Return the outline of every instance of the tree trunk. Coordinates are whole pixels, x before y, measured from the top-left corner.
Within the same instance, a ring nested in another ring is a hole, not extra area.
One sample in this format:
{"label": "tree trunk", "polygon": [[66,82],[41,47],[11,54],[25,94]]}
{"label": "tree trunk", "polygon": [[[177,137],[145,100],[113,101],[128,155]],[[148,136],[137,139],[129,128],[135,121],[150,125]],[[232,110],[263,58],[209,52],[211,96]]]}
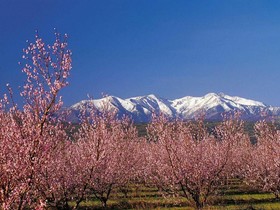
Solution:
{"label": "tree trunk", "polygon": [[70,210],[71,209],[67,201],[65,201],[65,203],[64,201],[62,205],[58,205],[57,208],[59,210]]}
{"label": "tree trunk", "polygon": [[196,201],[196,209],[200,210],[203,209],[204,206],[202,202],[198,201],[197,203]]}
{"label": "tree trunk", "polygon": [[101,197],[102,207],[105,209],[107,209],[107,201],[108,199],[104,197]]}
{"label": "tree trunk", "polygon": [[196,209],[200,210],[203,209],[204,205],[204,204],[200,199],[200,198],[199,194],[195,194],[193,197],[194,201],[195,201]]}
{"label": "tree trunk", "polygon": [[275,198],[277,200],[279,200],[280,196],[279,198],[279,192],[277,191],[278,192],[274,192]]}

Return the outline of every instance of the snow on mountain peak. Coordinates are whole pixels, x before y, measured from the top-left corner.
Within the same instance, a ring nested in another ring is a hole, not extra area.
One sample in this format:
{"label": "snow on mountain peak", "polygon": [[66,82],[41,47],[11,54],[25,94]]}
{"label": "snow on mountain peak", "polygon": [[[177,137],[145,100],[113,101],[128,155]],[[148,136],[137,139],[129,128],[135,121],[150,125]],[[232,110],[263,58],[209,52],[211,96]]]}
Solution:
{"label": "snow on mountain peak", "polygon": [[154,99],[158,99],[158,97],[157,96],[153,94],[150,94],[146,97]]}
{"label": "snow on mountain peak", "polygon": [[243,98],[236,96],[232,96],[234,97],[226,95],[223,97],[226,98],[226,99],[234,101],[234,102],[242,105],[251,106],[257,106],[266,107],[266,105],[265,104],[261,102],[248,99]]}
{"label": "snow on mountain peak", "polygon": [[102,107],[106,104],[107,108],[117,110],[119,116],[126,115],[130,116],[134,121],[139,122],[149,121],[153,112],[159,113],[163,113],[171,118],[179,117],[183,119],[192,119],[202,112],[206,114],[206,119],[221,119],[222,113],[237,111],[242,111],[244,119],[256,119],[260,118],[260,114],[264,111],[272,115],[280,115],[280,108],[268,106],[261,102],[256,101],[235,96],[230,96],[223,93],[215,94],[217,93],[209,93],[203,96],[199,97],[186,96],[182,98],[171,100],[165,99],[152,94],[124,99],[113,96],[108,96],[102,99],[90,100],[84,100],[70,107],[71,110],[78,111],[84,104],[89,103],[93,105],[97,110],[102,111]]}

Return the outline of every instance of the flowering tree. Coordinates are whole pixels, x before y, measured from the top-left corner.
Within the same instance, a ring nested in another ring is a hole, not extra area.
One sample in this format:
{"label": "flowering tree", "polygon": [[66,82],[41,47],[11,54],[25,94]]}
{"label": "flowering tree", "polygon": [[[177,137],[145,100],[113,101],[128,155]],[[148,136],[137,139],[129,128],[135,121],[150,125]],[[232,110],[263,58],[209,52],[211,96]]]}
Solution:
{"label": "flowering tree", "polygon": [[244,127],[244,122],[239,118],[241,113],[236,113],[232,116],[225,116],[223,121],[215,127],[214,132],[216,137],[218,141],[222,141],[228,148],[227,149],[228,155],[231,157],[228,160],[228,165],[231,167],[228,167],[228,174],[234,177],[241,177],[244,173],[244,167],[249,158],[252,145],[248,133],[245,132]]}
{"label": "flowering tree", "polygon": [[1,138],[0,145],[1,150],[0,157],[0,165],[1,169],[0,176],[0,181],[1,193],[0,200],[2,208],[6,209],[12,199],[11,198],[15,191],[19,186],[19,181],[24,178],[21,172],[24,168],[23,164],[20,163],[21,158],[24,157],[23,150],[21,153],[21,149],[19,146],[21,142],[15,142],[15,139],[20,139],[20,134],[16,131],[18,131],[17,126],[17,122],[15,121],[11,112],[6,112],[4,107],[7,103],[7,99],[5,96],[5,101],[2,101],[1,107],[0,122],[1,127],[0,128],[0,140]]}
{"label": "flowering tree", "polygon": [[[0,121],[1,126],[0,147],[2,148],[0,156],[2,169],[1,176],[6,177],[0,181],[1,189],[1,202],[3,209],[22,209],[28,206],[32,208],[38,204],[43,205],[43,198],[37,187],[41,180],[38,176],[50,160],[48,155],[58,146],[60,138],[56,137],[64,135],[60,124],[54,117],[62,105],[62,101],[58,94],[60,90],[68,84],[67,81],[71,67],[71,53],[67,48],[67,35],[62,39],[60,35],[56,33],[56,39],[52,46],[45,44],[37,33],[35,37],[35,43],[29,43],[27,48],[25,48],[23,57],[26,61],[23,67],[23,71],[27,77],[21,95],[24,100],[23,110],[19,110],[13,101],[12,89],[8,86],[11,98],[10,102],[5,95],[1,105],[2,106]],[[7,108],[7,104],[13,102],[11,108]]]}
{"label": "flowering tree", "polygon": [[130,179],[135,178],[137,164],[139,160],[137,154],[138,143],[136,130],[128,119],[117,120],[114,113],[106,112],[98,114],[93,110],[89,116],[83,114],[79,130],[74,136],[74,141],[68,141],[69,136],[66,132],[66,128],[58,114],[63,103],[59,95],[59,91],[68,84],[67,80],[71,67],[71,53],[67,48],[67,35],[63,37],[56,33],[56,38],[53,45],[46,45],[37,33],[35,37],[35,43],[29,43],[22,58],[26,61],[23,67],[23,71],[27,77],[21,95],[24,100],[24,105],[21,111],[13,101],[12,89],[8,86],[11,99],[10,101],[6,95],[0,104],[0,146],[1,150],[0,157],[0,201],[3,209],[43,208],[51,207],[62,208],[69,208],[68,201],[76,202],[75,209],[90,193],[99,198],[105,207],[113,187],[124,186]]}
{"label": "flowering tree", "polygon": [[254,187],[261,190],[271,192],[274,194],[277,199],[279,199],[280,191],[280,132],[276,128],[273,123],[269,123],[265,121],[261,121],[255,124],[255,131],[257,139],[256,144],[252,148],[250,152],[250,158],[246,165],[245,180]]}
{"label": "flowering tree", "polygon": [[[195,205],[197,209],[200,209],[207,203],[209,196],[214,194],[217,190],[225,181],[227,177],[231,175],[231,170],[232,164],[231,160],[233,155],[233,147],[232,140],[237,141],[237,136],[230,139],[224,134],[219,134],[220,138],[216,138],[208,133],[201,120],[195,124],[187,124],[181,121],[169,122],[163,115],[153,121],[148,127],[151,142],[148,154],[148,164],[151,166],[150,171],[150,178],[160,189],[178,194],[182,193],[181,195],[185,197]],[[221,126],[224,128],[231,129],[233,125],[231,123],[227,128],[226,124]],[[219,131],[221,127],[216,129]]]}
{"label": "flowering tree", "polygon": [[[76,173],[75,172],[76,168],[75,160],[78,156],[72,142],[68,140],[68,134],[66,134],[64,125],[57,126],[56,124],[53,128],[57,134],[51,136],[50,141],[52,146],[50,151],[47,152],[41,160],[44,160],[39,164],[41,165],[40,169],[36,171],[36,188],[40,197],[44,199],[46,207],[55,207],[58,209],[70,209],[68,203],[75,194]],[[51,132],[53,132],[52,128]],[[45,127],[48,128],[49,126]]]}
{"label": "flowering tree", "polygon": [[128,119],[117,120],[114,112],[105,111],[102,113],[97,114],[93,108],[88,117],[83,116],[80,126],[81,126],[75,137],[78,147],[80,150],[80,159],[82,162],[84,169],[80,171],[84,174],[81,183],[84,184],[84,189],[88,189],[91,194],[101,201],[104,207],[106,207],[112,188],[125,185],[135,174],[136,167],[139,160],[135,158],[137,153],[136,149],[137,139],[137,133],[135,128],[130,123]]}

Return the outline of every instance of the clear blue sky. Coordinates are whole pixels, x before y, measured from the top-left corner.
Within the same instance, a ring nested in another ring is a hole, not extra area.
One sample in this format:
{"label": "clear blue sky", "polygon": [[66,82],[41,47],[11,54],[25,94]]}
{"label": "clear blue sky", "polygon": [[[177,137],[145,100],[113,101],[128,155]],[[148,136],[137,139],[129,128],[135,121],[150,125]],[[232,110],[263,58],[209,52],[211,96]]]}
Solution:
{"label": "clear blue sky", "polygon": [[230,95],[236,95],[262,101],[268,104],[280,106],[280,1],[258,0],[86,0],[0,0],[0,92],[2,96],[8,81],[15,89],[22,84],[24,78],[17,63],[21,60],[22,50],[26,45],[25,40],[33,40],[36,28],[41,36],[48,42],[53,40],[53,28],[57,28],[59,32],[69,34],[69,45],[73,53],[73,67],[70,80],[70,85],[62,93],[66,105],[70,105],[82,99],[87,98],[87,93],[97,99],[104,93],[125,98],[153,93],[162,97],[172,99],[182,97],[187,95],[200,96],[210,92],[223,92]]}

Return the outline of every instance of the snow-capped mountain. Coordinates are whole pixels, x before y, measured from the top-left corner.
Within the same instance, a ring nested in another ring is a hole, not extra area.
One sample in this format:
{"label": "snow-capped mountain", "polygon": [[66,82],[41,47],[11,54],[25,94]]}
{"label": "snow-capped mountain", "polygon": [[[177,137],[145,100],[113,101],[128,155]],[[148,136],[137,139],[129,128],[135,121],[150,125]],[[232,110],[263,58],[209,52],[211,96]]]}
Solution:
{"label": "snow-capped mountain", "polygon": [[119,117],[126,115],[132,118],[136,122],[147,122],[151,120],[152,113],[163,113],[171,118],[192,119],[203,113],[208,120],[218,120],[222,119],[222,114],[228,113],[232,113],[235,111],[241,111],[241,117],[246,120],[257,120],[261,118],[264,113],[268,116],[280,116],[280,107],[275,107],[269,106],[261,102],[256,101],[235,96],[234,97],[223,94],[210,93],[201,97],[187,96],[179,99],[171,100],[166,99],[152,95],[142,96],[123,99],[113,96],[108,96],[101,99],[91,100],[84,100],[75,104],[69,108],[71,115],[71,120],[75,121],[79,118],[77,117],[81,109],[86,105],[91,105],[88,107],[94,107],[101,112],[105,109],[110,110],[115,110]]}

